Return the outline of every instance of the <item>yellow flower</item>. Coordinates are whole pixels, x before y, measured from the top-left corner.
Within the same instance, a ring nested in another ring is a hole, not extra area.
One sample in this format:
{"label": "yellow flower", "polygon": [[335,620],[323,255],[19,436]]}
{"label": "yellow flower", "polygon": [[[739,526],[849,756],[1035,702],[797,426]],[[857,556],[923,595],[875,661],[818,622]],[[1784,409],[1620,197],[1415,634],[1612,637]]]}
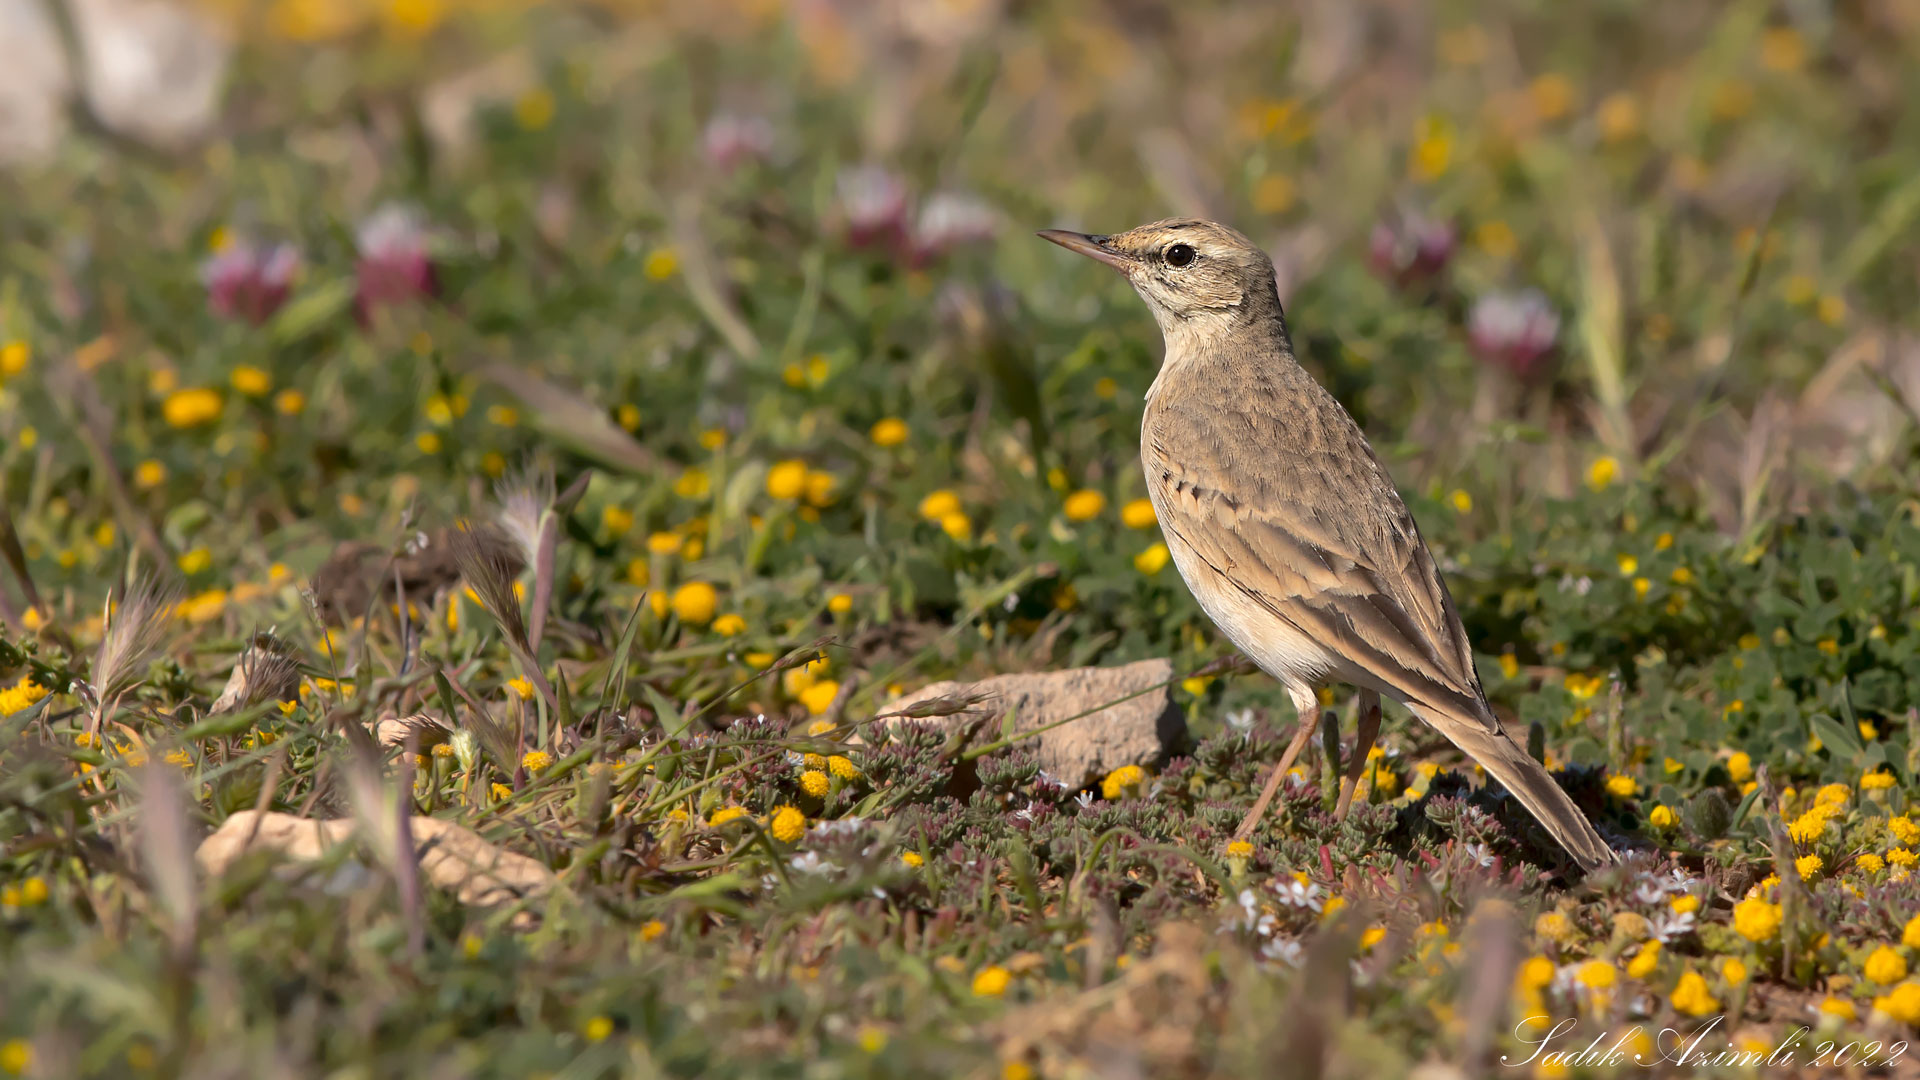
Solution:
{"label": "yellow flower", "polygon": [[1734,753],[1727,761],[1727,768],[1731,779],[1737,783],[1747,781],[1752,775],[1752,765],[1750,755],[1743,751]]}
{"label": "yellow flower", "polygon": [[614,1032],[614,1024],[610,1017],[602,1015],[597,1015],[588,1020],[582,1029],[584,1037],[590,1042],[596,1043],[605,1041]]}
{"label": "yellow flower", "polygon": [[924,858],[920,853],[912,851],[906,851],[901,853],[901,861],[910,868],[920,868],[924,863]]}
{"label": "yellow flower", "polygon": [[537,773],[549,768],[553,761],[552,756],[543,750],[528,750],[521,759],[521,765],[529,772]]}
{"label": "yellow flower", "polygon": [[1648,817],[1649,823],[1658,828],[1670,828],[1676,823],[1677,817],[1672,809],[1663,804],[1656,804],[1649,813]]}
{"label": "yellow flower", "polygon": [[1513,230],[1506,222],[1497,219],[1483,222],[1476,226],[1474,234],[1474,242],[1482,251],[1495,258],[1504,259],[1511,258],[1517,251],[1517,238]]}
{"label": "yellow flower", "polygon": [[1595,492],[1603,490],[1615,482],[1621,469],[1616,458],[1609,455],[1597,458],[1590,464],[1587,475],[1587,483]]}
{"label": "yellow flower", "polygon": [[956,511],[943,516],[939,521],[942,530],[954,541],[964,543],[970,541],[972,534],[972,525],[971,520],[965,513]]}
{"label": "yellow flower", "polygon": [[1623,553],[1617,556],[1617,562],[1620,572],[1624,576],[1631,576],[1637,572],[1638,562],[1635,556]]}
{"label": "yellow flower", "polygon": [[1787,73],[1798,70],[1805,63],[1806,51],[1804,41],[1799,32],[1790,27],[1776,27],[1768,30],[1761,36],[1760,59],[1763,66],[1773,71]]}
{"label": "yellow flower", "polygon": [[1359,948],[1363,951],[1369,950],[1387,937],[1385,927],[1374,926],[1364,930],[1359,942]]}
{"label": "yellow flower", "polygon": [[1554,120],[1566,115],[1572,107],[1575,91],[1572,83],[1564,76],[1553,72],[1537,77],[1529,86],[1527,92],[1536,116],[1542,120]]}
{"label": "yellow flower", "polygon": [[508,681],[507,686],[522,701],[531,700],[534,694],[534,687],[531,681],[523,676],[516,676]]}
{"label": "yellow flower", "polygon": [[1638,784],[1632,777],[1616,774],[1608,777],[1606,781],[1606,789],[1612,795],[1623,798],[1630,798],[1638,793]]}
{"label": "yellow flower", "polygon": [[1887,832],[1902,846],[1911,846],[1920,841],[1920,824],[1916,824],[1910,817],[1904,816],[1897,818],[1888,818],[1886,825]]}
{"label": "yellow flower", "polygon": [[1596,694],[1603,684],[1599,677],[1575,672],[1567,674],[1563,681],[1564,687],[1575,700],[1588,700]]}
{"label": "yellow flower", "polygon": [[20,375],[26,370],[31,358],[31,347],[23,340],[12,340],[0,345],[0,374],[9,377]]}
{"label": "yellow flower", "polygon": [[1141,498],[1126,503],[1121,510],[1121,519],[1124,525],[1132,529],[1140,530],[1155,527],[1157,521],[1153,507],[1149,499]]}
{"label": "yellow flower", "polygon": [[1837,295],[1827,294],[1821,296],[1816,303],[1815,308],[1816,317],[1822,322],[1830,326],[1837,326],[1845,320],[1848,310],[1847,302]]}
{"label": "yellow flower", "polygon": [[1562,944],[1566,943],[1573,935],[1574,931],[1573,925],[1566,915],[1555,910],[1538,915],[1534,925],[1534,933],[1540,937]]}
{"label": "yellow flower", "polygon": [[629,510],[621,506],[608,505],[602,509],[602,525],[611,536],[618,537],[623,536],[633,528],[635,515]]}
{"label": "yellow flower", "polygon": [[1749,974],[1745,964],[1738,958],[1728,957],[1721,961],[1719,969],[1722,976],[1729,986],[1738,986],[1743,984],[1747,981]]}
{"label": "yellow flower", "polygon": [[1920,949],[1920,914],[1916,914],[1904,926],[1901,939],[1902,946],[1913,949]]}
{"label": "yellow flower", "polygon": [[270,391],[272,382],[270,374],[262,369],[249,365],[237,365],[230,373],[230,383],[237,392],[249,397],[262,397]]}
{"label": "yellow flower", "polygon": [[1294,204],[1296,197],[1296,186],[1293,180],[1282,172],[1265,174],[1257,181],[1251,194],[1251,203],[1257,212],[1265,214],[1282,214]]}
{"label": "yellow flower", "polygon": [[1741,936],[1756,942],[1766,942],[1777,935],[1782,921],[1782,907],[1759,897],[1752,897],[1735,904],[1733,911],[1734,927]]}
{"label": "yellow flower", "polygon": [[1795,862],[1795,869],[1802,880],[1810,880],[1817,875],[1824,865],[1821,857],[1817,854],[1809,854],[1797,858]]}
{"label": "yellow flower", "polygon": [[1243,840],[1230,842],[1225,850],[1228,858],[1245,859],[1250,858],[1254,852],[1254,847],[1251,842]]}
{"label": "yellow flower", "polygon": [[177,564],[182,573],[191,576],[202,573],[211,567],[211,553],[206,547],[196,547],[180,555],[177,560]]}
{"label": "yellow flower", "polygon": [[1459,513],[1467,513],[1471,511],[1473,504],[1471,494],[1463,489],[1455,489],[1448,497],[1449,504]]}
{"label": "yellow flower", "polygon": [[[34,1057],[32,1044],[25,1039],[15,1038],[0,1044],[0,1071],[10,1075],[24,1075],[33,1067]],[[6,346],[6,350],[25,347],[16,342]],[[5,357],[5,351],[0,349],[0,358]]]}
{"label": "yellow flower", "polygon": [[813,769],[809,769],[802,772],[799,778],[799,784],[802,790],[808,795],[815,798],[823,798],[829,793],[831,785],[828,775],[824,772]]}
{"label": "yellow flower", "polygon": [[1631,584],[1637,598],[1644,599],[1648,594],[1651,587],[1651,583],[1649,579],[1644,577],[1635,577]]}
{"label": "yellow flower", "polygon": [[1409,160],[1409,170],[1416,180],[1435,181],[1446,173],[1450,165],[1453,142],[1451,127],[1442,117],[1427,117],[1419,126]]}
{"label": "yellow flower", "polygon": [[1009,987],[1011,980],[1011,974],[1006,968],[996,965],[981,969],[972,980],[972,991],[976,996],[991,997],[1001,996]]}
{"label": "yellow flower", "polygon": [[926,495],[919,504],[918,511],[921,517],[929,521],[940,522],[949,515],[961,512],[961,503],[956,493],[946,489],[940,489]]}
{"label": "yellow flower", "polygon": [[490,792],[493,798],[497,801],[509,798],[513,795],[512,789],[505,784],[496,782],[490,786]]}
{"label": "yellow flower", "polygon": [[1637,979],[1644,979],[1656,969],[1661,949],[1661,944],[1658,940],[1645,942],[1627,967],[1627,975]]}
{"label": "yellow flower", "polygon": [[854,605],[851,595],[844,593],[837,593],[828,600],[827,607],[829,611],[835,614],[844,614],[850,611]]}
{"label": "yellow flower", "polygon": [[1117,768],[1108,774],[1102,781],[1102,796],[1109,800],[1115,800],[1126,794],[1138,794],[1138,790],[1145,780],[1145,773],[1139,766],[1129,764]]}
{"label": "yellow flower", "polygon": [[746,809],[739,806],[727,806],[715,811],[709,819],[707,824],[711,828],[717,828],[734,821],[748,816]]}
{"label": "yellow flower", "polygon": [[1640,110],[1634,98],[1626,92],[1617,92],[1602,100],[1595,114],[1596,122],[1603,139],[1610,143],[1622,142],[1635,136],[1640,130]]}
{"label": "yellow flower", "polygon": [[1136,555],[1133,561],[1137,572],[1147,576],[1153,576],[1158,574],[1170,560],[1170,551],[1164,542],[1157,542]]}
{"label": "yellow flower", "polygon": [[1853,1022],[1857,1020],[1857,1012],[1852,1002],[1844,998],[1829,995],[1823,999],[1819,1006],[1819,1012],[1824,1015],[1836,1017],[1847,1022]]}
{"label": "yellow flower", "polygon": [[183,749],[177,749],[169,752],[165,755],[163,760],[182,769],[190,769],[194,763],[191,754]]}
{"label": "yellow flower", "polygon": [[1879,770],[1865,773],[1861,778],[1860,785],[1863,790],[1880,790],[1894,787],[1897,778],[1889,771]]}
{"label": "yellow flower", "polygon": [[[650,942],[658,939],[666,933],[668,927],[660,920],[654,919],[644,923],[638,932],[643,942]],[[731,809],[740,809],[736,807]]]}
{"label": "yellow flower", "polygon": [[1908,973],[1908,966],[1904,957],[1892,947],[1881,944],[1866,960],[1863,966],[1863,973],[1868,980],[1884,985],[1890,985],[1904,979]]}
{"label": "yellow flower", "polygon": [[680,534],[671,532],[653,532],[648,539],[648,549],[652,554],[661,555],[673,555],[678,553],[683,547],[685,540]]}
{"label": "yellow flower", "polygon": [[1085,522],[1098,517],[1106,505],[1106,497],[1100,492],[1089,489],[1082,489],[1074,492],[1065,499],[1063,505],[1063,512],[1070,521]]}
{"label": "yellow flower", "polygon": [[869,434],[871,440],[877,447],[890,448],[901,445],[907,441],[910,431],[904,420],[896,417],[888,417],[876,422],[871,428]]}
{"label": "yellow flower", "polygon": [[168,425],[177,429],[183,429],[200,426],[218,419],[222,412],[223,402],[218,392],[207,388],[190,388],[175,391],[168,395],[162,405],[162,417]]}
{"label": "yellow flower", "polygon": [[1555,975],[1555,967],[1551,960],[1544,956],[1537,955],[1525,960],[1516,973],[1516,984],[1520,989],[1537,991],[1543,989],[1551,984]]}
{"label": "yellow flower", "polygon": [[808,470],[805,479],[805,499],[810,506],[817,508],[830,506],[835,500],[838,480],[833,474],[816,470]]}
{"label": "yellow flower", "polygon": [[733,637],[745,631],[747,624],[743,617],[735,613],[722,614],[712,621],[711,627],[713,631],[724,637]]}
{"label": "yellow flower", "polygon": [[807,819],[803,812],[792,806],[782,806],[775,810],[768,829],[776,839],[784,843],[794,843],[803,837],[807,828]]}
{"label": "yellow flower", "polygon": [[849,757],[842,755],[832,755],[827,758],[828,769],[832,776],[844,779],[854,779],[861,775],[858,767]]}
{"label": "yellow flower", "polygon": [[1671,996],[1670,1001],[1676,1010],[1697,1017],[1705,1016],[1718,1010],[1719,1004],[1709,991],[1704,979],[1697,972],[1689,971],[1682,975]]}
{"label": "yellow flower", "polygon": [[1605,960],[1593,959],[1581,965],[1576,971],[1576,981],[1593,990],[1604,990],[1614,986],[1619,973],[1613,964]]}
{"label": "yellow flower", "polygon": [[305,395],[300,390],[288,388],[281,391],[274,399],[274,407],[280,414],[288,416],[296,416],[301,414],[304,410],[306,403]]}
{"label": "yellow flower", "polygon": [[1674,897],[1670,902],[1670,909],[1679,914],[1684,914],[1697,912],[1702,901],[1696,896],[1689,893]]}
{"label": "yellow flower", "polygon": [[157,460],[149,459],[140,463],[134,470],[134,483],[140,490],[151,490],[158,487],[165,482],[167,474],[165,466]]}
{"label": "yellow flower", "polygon": [[811,715],[822,716],[829,710],[839,693],[840,685],[836,679],[821,679],[807,686],[797,694],[800,701],[808,710]]}
{"label": "yellow flower", "polygon": [[717,593],[713,586],[704,582],[689,582],[676,589],[671,598],[671,608],[683,623],[702,627],[713,619],[717,603]]}
{"label": "yellow flower", "polygon": [[442,439],[438,433],[430,431],[423,431],[416,435],[414,441],[416,446],[422,453],[430,455],[437,454],[442,448]]}
{"label": "yellow flower", "polygon": [[1862,871],[1870,875],[1879,873],[1885,866],[1884,860],[1877,854],[1869,852],[1860,854],[1855,861],[1855,865]]}
{"label": "yellow flower", "polygon": [[808,471],[805,461],[790,459],[779,462],[769,469],[765,482],[765,489],[768,495],[777,499],[797,499],[806,493]]}
{"label": "yellow flower", "polygon": [[650,280],[663,281],[673,276],[678,270],[678,259],[676,251],[670,247],[663,247],[650,252],[643,265],[643,271]]}
{"label": "yellow flower", "polygon": [[1920,981],[1910,980],[1893,989],[1889,994],[1873,999],[1874,1010],[1910,1026],[1920,1027]]}
{"label": "yellow flower", "polygon": [[711,476],[704,468],[690,467],[677,478],[674,485],[675,494],[682,498],[698,500],[706,498],[711,492]]}

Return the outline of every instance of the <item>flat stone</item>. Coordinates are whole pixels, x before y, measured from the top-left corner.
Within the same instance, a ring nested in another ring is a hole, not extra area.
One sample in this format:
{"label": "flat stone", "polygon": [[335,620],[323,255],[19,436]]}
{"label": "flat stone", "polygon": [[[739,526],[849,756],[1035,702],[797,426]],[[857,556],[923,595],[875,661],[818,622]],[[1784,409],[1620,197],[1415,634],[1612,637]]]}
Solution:
{"label": "flat stone", "polygon": [[[1034,737],[1041,766],[1052,777],[1073,787],[1088,785],[1123,765],[1145,765],[1167,757],[1186,737],[1184,714],[1173,702],[1170,685],[1175,676],[1170,660],[1153,659],[1116,667],[1090,667],[1051,672],[1001,675],[974,682],[946,681],[932,684],[885,705],[880,716],[890,724],[912,719],[922,723],[950,725],[995,718],[1014,711],[1016,732],[1032,731],[1086,712],[1090,713]],[[947,715],[912,718],[897,715],[938,698],[978,699]],[[982,741],[998,737],[996,726]]]}

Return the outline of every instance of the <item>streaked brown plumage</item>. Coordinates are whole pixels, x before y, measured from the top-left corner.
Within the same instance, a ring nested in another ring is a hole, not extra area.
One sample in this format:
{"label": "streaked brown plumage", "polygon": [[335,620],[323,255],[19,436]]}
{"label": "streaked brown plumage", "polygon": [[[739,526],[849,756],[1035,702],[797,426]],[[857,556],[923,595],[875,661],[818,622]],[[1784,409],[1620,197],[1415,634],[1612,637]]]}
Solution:
{"label": "streaked brown plumage", "polygon": [[[1268,257],[1239,232],[1211,222],[1174,218],[1106,237],[1048,230],[1042,237],[1111,265],[1129,279],[1153,312],[1166,340],[1166,359],[1147,396],[1140,448],[1150,497],[1177,567],[1203,608],[1230,640],[1287,688],[1301,716],[1301,727],[1240,833],[1251,832],[1284,775],[1319,723],[1315,687],[1329,681],[1349,683],[1363,692],[1356,775],[1378,730],[1378,694],[1400,701],[1502,782],[1589,871],[1613,861],[1605,842],[1538,762],[1502,730],[1483,696],[1465,631],[1443,580],[1384,466],[1344,408],[1294,360]],[[1354,780],[1342,782],[1340,812],[1345,813]]]}

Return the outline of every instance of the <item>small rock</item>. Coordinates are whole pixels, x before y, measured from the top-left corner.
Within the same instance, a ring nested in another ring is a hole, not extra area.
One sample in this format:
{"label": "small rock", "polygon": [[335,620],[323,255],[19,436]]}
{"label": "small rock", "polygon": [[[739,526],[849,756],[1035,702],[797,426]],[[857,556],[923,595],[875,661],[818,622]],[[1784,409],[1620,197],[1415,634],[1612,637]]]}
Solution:
{"label": "small rock", "polygon": [[[1033,739],[1044,771],[1074,788],[1096,781],[1114,769],[1128,764],[1145,765],[1168,755],[1186,736],[1184,716],[1172,701],[1173,666],[1167,659],[1154,659],[1113,668],[1091,667],[1052,672],[1002,675],[975,682],[948,681],[932,684],[887,705],[881,718],[901,723],[914,705],[943,697],[979,700],[949,715],[921,718],[923,723],[957,724],[1016,712],[1015,731],[1031,731],[1093,709],[1100,710],[1044,732]],[[983,741],[998,737],[996,731],[983,735]]]}
{"label": "small rock", "polygon": [[116,133],[160,148],[176,148],[204,136],[215,122],[232,45],[218,23],[192,6],[161,0],[71,0],[70,9],[82,52],[82,80],[88,105],[101,123]]}
{"label": "small rock", "polygon": [[0,166],[39,164],[51,158],[67,128],[66,103],[73,85],[60,37],[41,0],[0,0],[0,69],[8,74],[0,83]]}
{"label": "small rock", "polygon": [[[434,818],[415,817],[409,822],[421,871],[428,882],[455,895],[460,902],[477,907],[499,906],[546,894],[557,883],[554,873],[541,862],[495,846],[465,827]],[[351,819],[316,820],[283,813],[246,810],[233,813],[196,851],[196,860],[203,872],[217,877],[244,854],[256,850],[272,850],[297,863],[322,859],[334,846],[351,841],[357,827]]]}

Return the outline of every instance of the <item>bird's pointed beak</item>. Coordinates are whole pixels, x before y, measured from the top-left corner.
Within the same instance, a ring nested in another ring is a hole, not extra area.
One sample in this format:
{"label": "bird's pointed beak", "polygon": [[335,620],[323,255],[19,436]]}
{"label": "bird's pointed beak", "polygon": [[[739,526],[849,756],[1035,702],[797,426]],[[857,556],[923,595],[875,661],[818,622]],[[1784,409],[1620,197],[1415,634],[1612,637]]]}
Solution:
{"label": "bird's pointed beak", "polygon": [[1038,236],[1063,247],[1106,264],[1124,274],[1129,273],[1136,265],[1135,260],[1114,248],[1110,243],[1111,237],[1103,235],[1090,235],[1055,229],[1039,230]]}

